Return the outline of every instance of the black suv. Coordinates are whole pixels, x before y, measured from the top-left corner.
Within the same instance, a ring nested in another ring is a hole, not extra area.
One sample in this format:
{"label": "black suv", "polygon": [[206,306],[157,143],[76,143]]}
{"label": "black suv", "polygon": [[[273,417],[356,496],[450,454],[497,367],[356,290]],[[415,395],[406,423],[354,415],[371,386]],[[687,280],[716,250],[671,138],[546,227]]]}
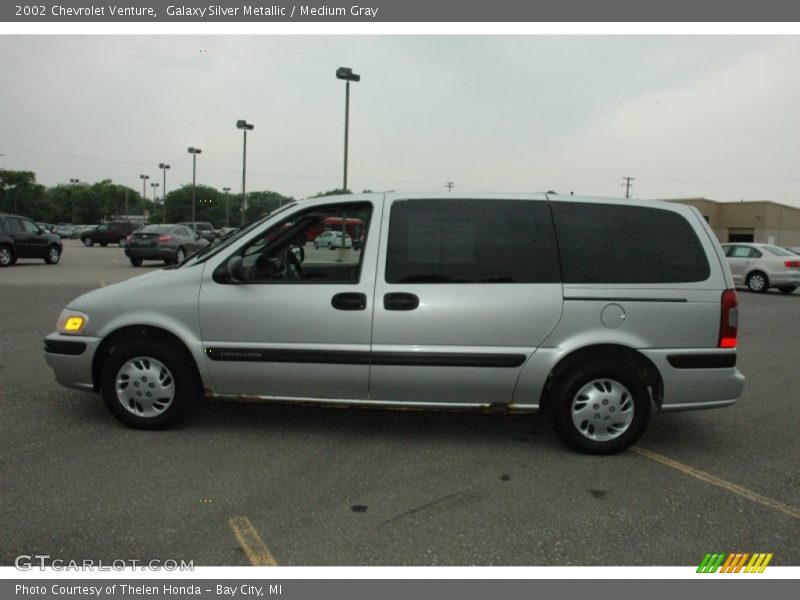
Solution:
{"label": "black suv", "polygon": [[0,213],[0,268],[12,265],[20,258],[40,258],[49,264],[58,264],[62,251],[62,243],[59,236],[42,230],[32,219],[11,214]]}
{"label": "black suv", "polygon": [[80,239],[86,247],[90,247],[97,243],[104,247],[111,243],[123,246],[126,238],[141,226],[131,222],[112,222],[99,225],[92,229],[81,232]]}

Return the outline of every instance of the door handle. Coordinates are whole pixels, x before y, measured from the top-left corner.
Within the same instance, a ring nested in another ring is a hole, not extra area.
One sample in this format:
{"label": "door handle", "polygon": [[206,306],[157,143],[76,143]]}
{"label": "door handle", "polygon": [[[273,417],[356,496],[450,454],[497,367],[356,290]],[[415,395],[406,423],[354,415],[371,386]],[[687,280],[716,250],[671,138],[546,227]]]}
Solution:
{"label": "door handle", "polygon": [[366,301],[366,295],[362,293],[340,293],[332,296],[331,305],[338,310],[346,310],[350,311],[357,310],[365,310],[367,302]]}
{"label": "door handle", "polygon": [[415,294],[407,293],[389,293],[384,295],[384,306],[385,310],[402,311],[408,311],[416,309],[419,305],[419,298]]}

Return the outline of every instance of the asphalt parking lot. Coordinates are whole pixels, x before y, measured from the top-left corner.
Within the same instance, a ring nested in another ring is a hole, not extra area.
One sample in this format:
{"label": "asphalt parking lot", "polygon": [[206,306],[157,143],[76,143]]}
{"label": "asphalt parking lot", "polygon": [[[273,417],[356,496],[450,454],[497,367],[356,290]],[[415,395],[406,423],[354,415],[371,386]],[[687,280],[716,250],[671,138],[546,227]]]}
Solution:
{"label": "asphalt parking lot", "polygon": [[773,552],[772,565],[800,565],[800,413],[798,363],[800,356],[800,293],[755,295],[740,290],[739,367],[748,378],[744,395],[734,407],[709,411],[655,414],[639,446],[618,456],[596,457],[575,454],[559,442],[545,417],[306,408],[252,404],[206,403],[185,424],[166,432],[144,432],[127,429],[110,416],[99,397],[57,385],[44,359],[42,338],[54,328],[59,311],[75,296],[161,266],[131,267],[120,248],[86,248],[68,239],[59,265],[24,259],[0,272],[0,521],[3,525],[0,565],[13,565],[18,554],[46,554],[63,559],[193,560],[195,565],[247,565],[265,549],[279,565],[698,565],[706,552]]}

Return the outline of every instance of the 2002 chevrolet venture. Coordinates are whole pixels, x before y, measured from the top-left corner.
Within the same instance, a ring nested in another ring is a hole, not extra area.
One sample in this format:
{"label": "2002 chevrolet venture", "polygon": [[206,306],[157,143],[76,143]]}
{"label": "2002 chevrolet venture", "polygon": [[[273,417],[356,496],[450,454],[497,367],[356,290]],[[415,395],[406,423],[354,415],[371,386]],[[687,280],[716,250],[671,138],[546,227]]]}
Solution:
{"label": "2002 chevrolet venture", "polygon": [[[182,420],[203,396],[378,407],[486,409],[520,412],[548,411],[558,436],[578,451],[606,454],[625,450],[643,434],[653,407],[666,410],[720,407],[735,403],[743,390],[744,376],[736,369],[737,297],[725,257],[711,230],[696,209],[677,204],[541,195],[409,195],[386,193],[321,198],[290,204],[174,267],[153,272],[76,297],[60,315],[56,332],[45,338],[46,358],[60,384],[101,394],[110,411],[126,425],[145,429],[166,428]],[[363,243],[356,248],[316,249],[308,242],[325,230],[335,228]]]}

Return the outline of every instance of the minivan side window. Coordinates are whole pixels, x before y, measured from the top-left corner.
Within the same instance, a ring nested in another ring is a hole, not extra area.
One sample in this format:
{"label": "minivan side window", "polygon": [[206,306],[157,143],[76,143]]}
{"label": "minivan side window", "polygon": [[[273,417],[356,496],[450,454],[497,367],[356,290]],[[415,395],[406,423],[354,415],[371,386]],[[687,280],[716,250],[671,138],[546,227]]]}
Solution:
{"label": "minivan side window", "polygon": [[575,202],[551,202],[561,257],[564,283],[600,283],[615,284],[619,283],[642,284],[693,282],[705,281],[710,275],[710,268],[704,250],[692,227],[685,218],[673,211],[651,207]]}
{"label": "minivan side window", "polygon": [[560,270],[552,219],[546,202],[518,200],[420,199],[395,201],[391,209],[385,277],[387,283],[556,283],[560,281]]}
{"label": "minivan side window", "polygon": [[[285,218],[247,245],[241,252],[244,281],[250,283],[314,284],[337,283],[359,283],[363,248],[367,240],[373,204],[366,202],[327,205],[313,208]],[[321,245],[313,243],[327,231],[336,231],[340,233],[343,226],[346,231],[346,244]]]}

